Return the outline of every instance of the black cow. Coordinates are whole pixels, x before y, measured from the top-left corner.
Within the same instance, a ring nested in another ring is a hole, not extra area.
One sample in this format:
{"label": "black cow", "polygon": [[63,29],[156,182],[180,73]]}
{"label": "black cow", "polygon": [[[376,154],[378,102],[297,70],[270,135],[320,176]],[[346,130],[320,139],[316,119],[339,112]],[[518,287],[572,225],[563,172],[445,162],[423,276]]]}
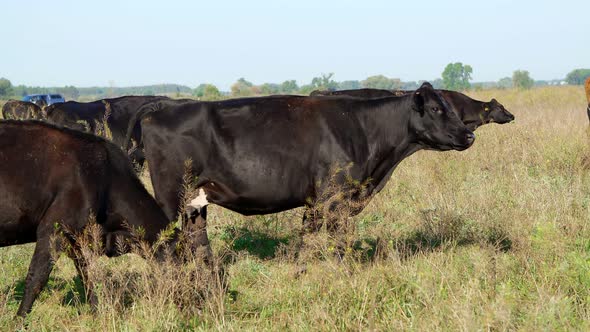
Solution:
{"label": "black cow", "polygon": [[414,91],[401,91],[403,90],[396,91],[381,89],[364,88],[362,89],[340,90],[315,90],[310,93],[310,96],[349,96],[363,98],[378,98],[394,96],[399,96],[411,93]]}
{"label": "black cow", "polygon": [[[152,244],[158,239],[159,233],[169,225],[169,220],[135,175],[132,166],[126,156],[117,146],[96,136],[35,121],[0,121],[0,247],[37,242],[26,279],[24,293],[18,312],[22,317],[29,312],[35,299],[46,284],[54,262],[50,250],[50,238],[60,230],[67,230],[68,252],[74,260],[76,268],[83,280],[87,281],[86,261],[80,253],[81,248],[72,234],[77,234],[87,226],[90,215],[94,215],[103,232],[103,238],[107,256],[117,255],[113,242],[116,237],[132,238],[142,235],[144,240]],[[96,299],[92,292],[92,285],[86,283],[90,305],[96,306]],[[135,235],[133,229],[142,229],[139,235]]]}
{"label": "black cow", "polygon": [[2,115],[4,119],[15,119],[19,120],[32,119],[43,119],[43,113],[41,107],[33,103],[15,100],[9,100],[3,105],[2,110]]}
{"label": "black cow", "polygon": [[[97,134],[105,119],[113,141],[117,145],[122,147],[126,145],[126,133],[130,119],[143,105],[159,100],[168,98],[161,96],[123,96],[125,97],[112,98],[99,100],[87,103],[83,103],[72,101],[54,104],[46,108],[47,116],[49,122],[81,131],[88,129],[89,132]],[[133,127],[131,138],[138,142],[140,141],[140,126]],[[139,148],[136,154],[132,155],[132,160],[141,164],[144,160]]]}
{"label": "black cow", "polygon": [[515,119],[514,115],[504,108],[495,98],[488,102],[479,101],[471,98],[459,92],[446,90],[440,90],[442,95],[455,111],[466,126],[471,130],[476,130],[479,126],[491,123],[505,124],[510,122]]}
{"label": "black cow", "polygon": [[[197,176],[197,194],[189,205],[195,214],[204,217],[206,204],[214,203],[245,215],[273,213],[302,206],[312,207],[317,198],[321,198],[334,167],[347,166],[348,174],[339,177],[338,184],[344,186],[353,182],[368,182],[362,191],[352,188],[350,200],[360,201],[381,190],[398,164],[405,158],[421,149],[444,150],[464,150],[474,142],[475,135],[466,128],[440,95],[429,84],[425,84],[412,95],[377,99],[305,97],[301,96],[277,96],[228,100],[219,102],[161,101],[146,106],[152,111],[141,113],[142,138],[156,198],[170,219],[176,216],[180,203],[179,198],[186,160],[192,159],[192,175]],[[307,211],[303,220],[312,218]]]}
{"label": "black cow", "polygon": [[[514,120],[514,116],[508,111],[495,98],[488,102],[479,101],[471,98],[459,92],[447,90],[438,90],[456,113],[465,125],[472,131],[476,130],[479,126],[493,122],[501,124],[508,123]],[[353,90],[326,91],[315,90],[309,95],[322,96],[348,96],[362,98],[380,98],[392,96],[399,96],[412,93],[414,91],[403,90],[365,89],[357,89]]]}
{"label": "black cow", "polygon": [[48,122],[80,131],[88,131],[96,135],[97,124],[102,123],[106,112],[104,103],[100,100],[91,102],[84,103],[73,101],[69,101],[62,103],[56,103],[49,106],[45,109]]}

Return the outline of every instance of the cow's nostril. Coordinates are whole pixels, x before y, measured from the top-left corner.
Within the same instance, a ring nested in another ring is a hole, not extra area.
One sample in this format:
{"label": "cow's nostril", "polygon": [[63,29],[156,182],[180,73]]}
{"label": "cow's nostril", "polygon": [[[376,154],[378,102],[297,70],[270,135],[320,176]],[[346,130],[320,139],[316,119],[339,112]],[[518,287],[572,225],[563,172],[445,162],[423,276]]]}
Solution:
{"label": "cow's nostril", "polygon": [[473,133],[470,133],[466,134],[466,140],[467,140],[469,144],[473,143],[473,142],[475,139],[475,134]]}

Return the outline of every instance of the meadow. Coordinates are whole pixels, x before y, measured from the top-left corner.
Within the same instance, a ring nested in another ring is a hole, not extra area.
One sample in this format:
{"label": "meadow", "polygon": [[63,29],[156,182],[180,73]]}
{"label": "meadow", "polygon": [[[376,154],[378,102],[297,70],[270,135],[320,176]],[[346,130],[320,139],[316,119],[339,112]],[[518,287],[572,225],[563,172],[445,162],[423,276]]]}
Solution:
{"label": "meadow", "polygon": [[[590,151],[584,87],[569,86],[513,90],[488,90],[467,92],[472,97],[483,101],[495,98],[517,117],[515,122],[503,125],[490,124],[477,129],[475,145],[463,152],[420,151],[402,162],[383,191],[374,197],[362,213],[348,221],[353,227],[343,236],[350,244],[343,262],[334,258],[334,242],[325,231],[305,237],[307,246],[300,258],[307,266],[307,272],[297,278],[296,244],[301,226],[302,209],[266,216],[245,217],[214,206],[209,207],[208,231],[218,263],[225,271],[227,285],[198,266],[159,265],[133,254],[111,259],[94,257],[91,268],[100,303],[95,314],[85,301],[83,288],[70,259],[61,255],[48,283],[25,320],[15,318],[34,244],[0,248],[0,331],[11,331],[26,327],[34,331],[98,331],[257,330],[331,331],[336,330],[530,330],[590,330]],[[144,171],[143,178],[149,188],[149,178]]]}

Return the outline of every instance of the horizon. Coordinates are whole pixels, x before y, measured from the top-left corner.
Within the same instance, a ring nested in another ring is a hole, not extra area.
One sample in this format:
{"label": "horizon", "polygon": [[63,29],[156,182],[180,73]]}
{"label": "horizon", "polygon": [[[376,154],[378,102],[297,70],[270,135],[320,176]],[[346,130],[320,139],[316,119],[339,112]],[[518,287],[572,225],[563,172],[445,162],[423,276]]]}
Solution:
{"label": "horizon", "polygon": [[[440,77],[445,66],[453,61],[473,66],[472,82],[495,82],[504,77],[510,77],[515,70],[527,70],[535,81],[562,79],[573,69],[590,67],[590,47],[587,42],[588,22],[584,15],[590,11],[590,1],[566,1],[567,5],[545,1],[513,3],[506,0],[478,4],[463,0],[446,3],[427,1],[416,4],[373,1],[360,4],[349,0],[317,3],[308,0],[280,5],[270,1],[257,1],[250,3],[196,3],[187,1],[155,2],[128,1],[121,3],[110,0],[98,3],[70,3],[64,0],[56,0],[48,11],[26,11],[34,5],[46,5],[38,0],[6,3],[4,13],[11,13],[1,23],[8,33],[3,44],[12,46],[0,56],[0,76],[9,79],[15,85],[47,87],[74,86],[82,88],[99,87],[129,87],[162,84],[178,84],[193,88],[203,83],[210,83],[225,91],[241,77],[256,84],[273,83],[294,80],[301,86],[320,74],[334,73],[334,81],[361,80],[376,74],[407,81],[432,80]],[[34,48],[42,50],[42,57]]]}

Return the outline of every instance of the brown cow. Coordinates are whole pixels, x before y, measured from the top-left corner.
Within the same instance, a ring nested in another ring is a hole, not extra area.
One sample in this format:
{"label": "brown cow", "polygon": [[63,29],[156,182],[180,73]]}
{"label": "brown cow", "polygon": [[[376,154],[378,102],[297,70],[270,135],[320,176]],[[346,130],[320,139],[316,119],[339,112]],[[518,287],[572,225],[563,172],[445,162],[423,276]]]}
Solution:
{"label": "brown cow", "polygon": [[33,103],[15,100],[9,100],[2,108],[2,115],[4,119],[26,120],[27,119],[42,119],[44,118],[42,110],[39,106]]}
{"label": "brown cow", "polygon": [[[24,294],[17,315],[24,316],[31,311],[33,302],[47,282],[54,263],[50,248],[52,237],[60,230],[67,230],[65,237],[68,253],[74,261],[77,270],[83,280],[87,281],[87,263],[81,253],[81,245],[73,234],[78,234],[86,228],[90,215],[94,216],[102,231],[103,247],[109,257],[118,254],[113,248],[112,241],[121,236],[137,240],[142,239],[152,244],[158,239],[161,232],[169,226],[169,220],[161,209],[136,176],[132,166],[127,157],[116,145],[96,136],[36,121],[19,121],[10,120],[0,122],[0,247],[37,242],[25,282]],[[87,297],[92,306],[96,306],[96,298],[93,294],[91,285],[86,283]],[[157,254],[165,254],[169,246],[159,247]],[[175,242],[179,232],[175,230],[170,241]],[[139,228],[142,232],[133,232]]]}

